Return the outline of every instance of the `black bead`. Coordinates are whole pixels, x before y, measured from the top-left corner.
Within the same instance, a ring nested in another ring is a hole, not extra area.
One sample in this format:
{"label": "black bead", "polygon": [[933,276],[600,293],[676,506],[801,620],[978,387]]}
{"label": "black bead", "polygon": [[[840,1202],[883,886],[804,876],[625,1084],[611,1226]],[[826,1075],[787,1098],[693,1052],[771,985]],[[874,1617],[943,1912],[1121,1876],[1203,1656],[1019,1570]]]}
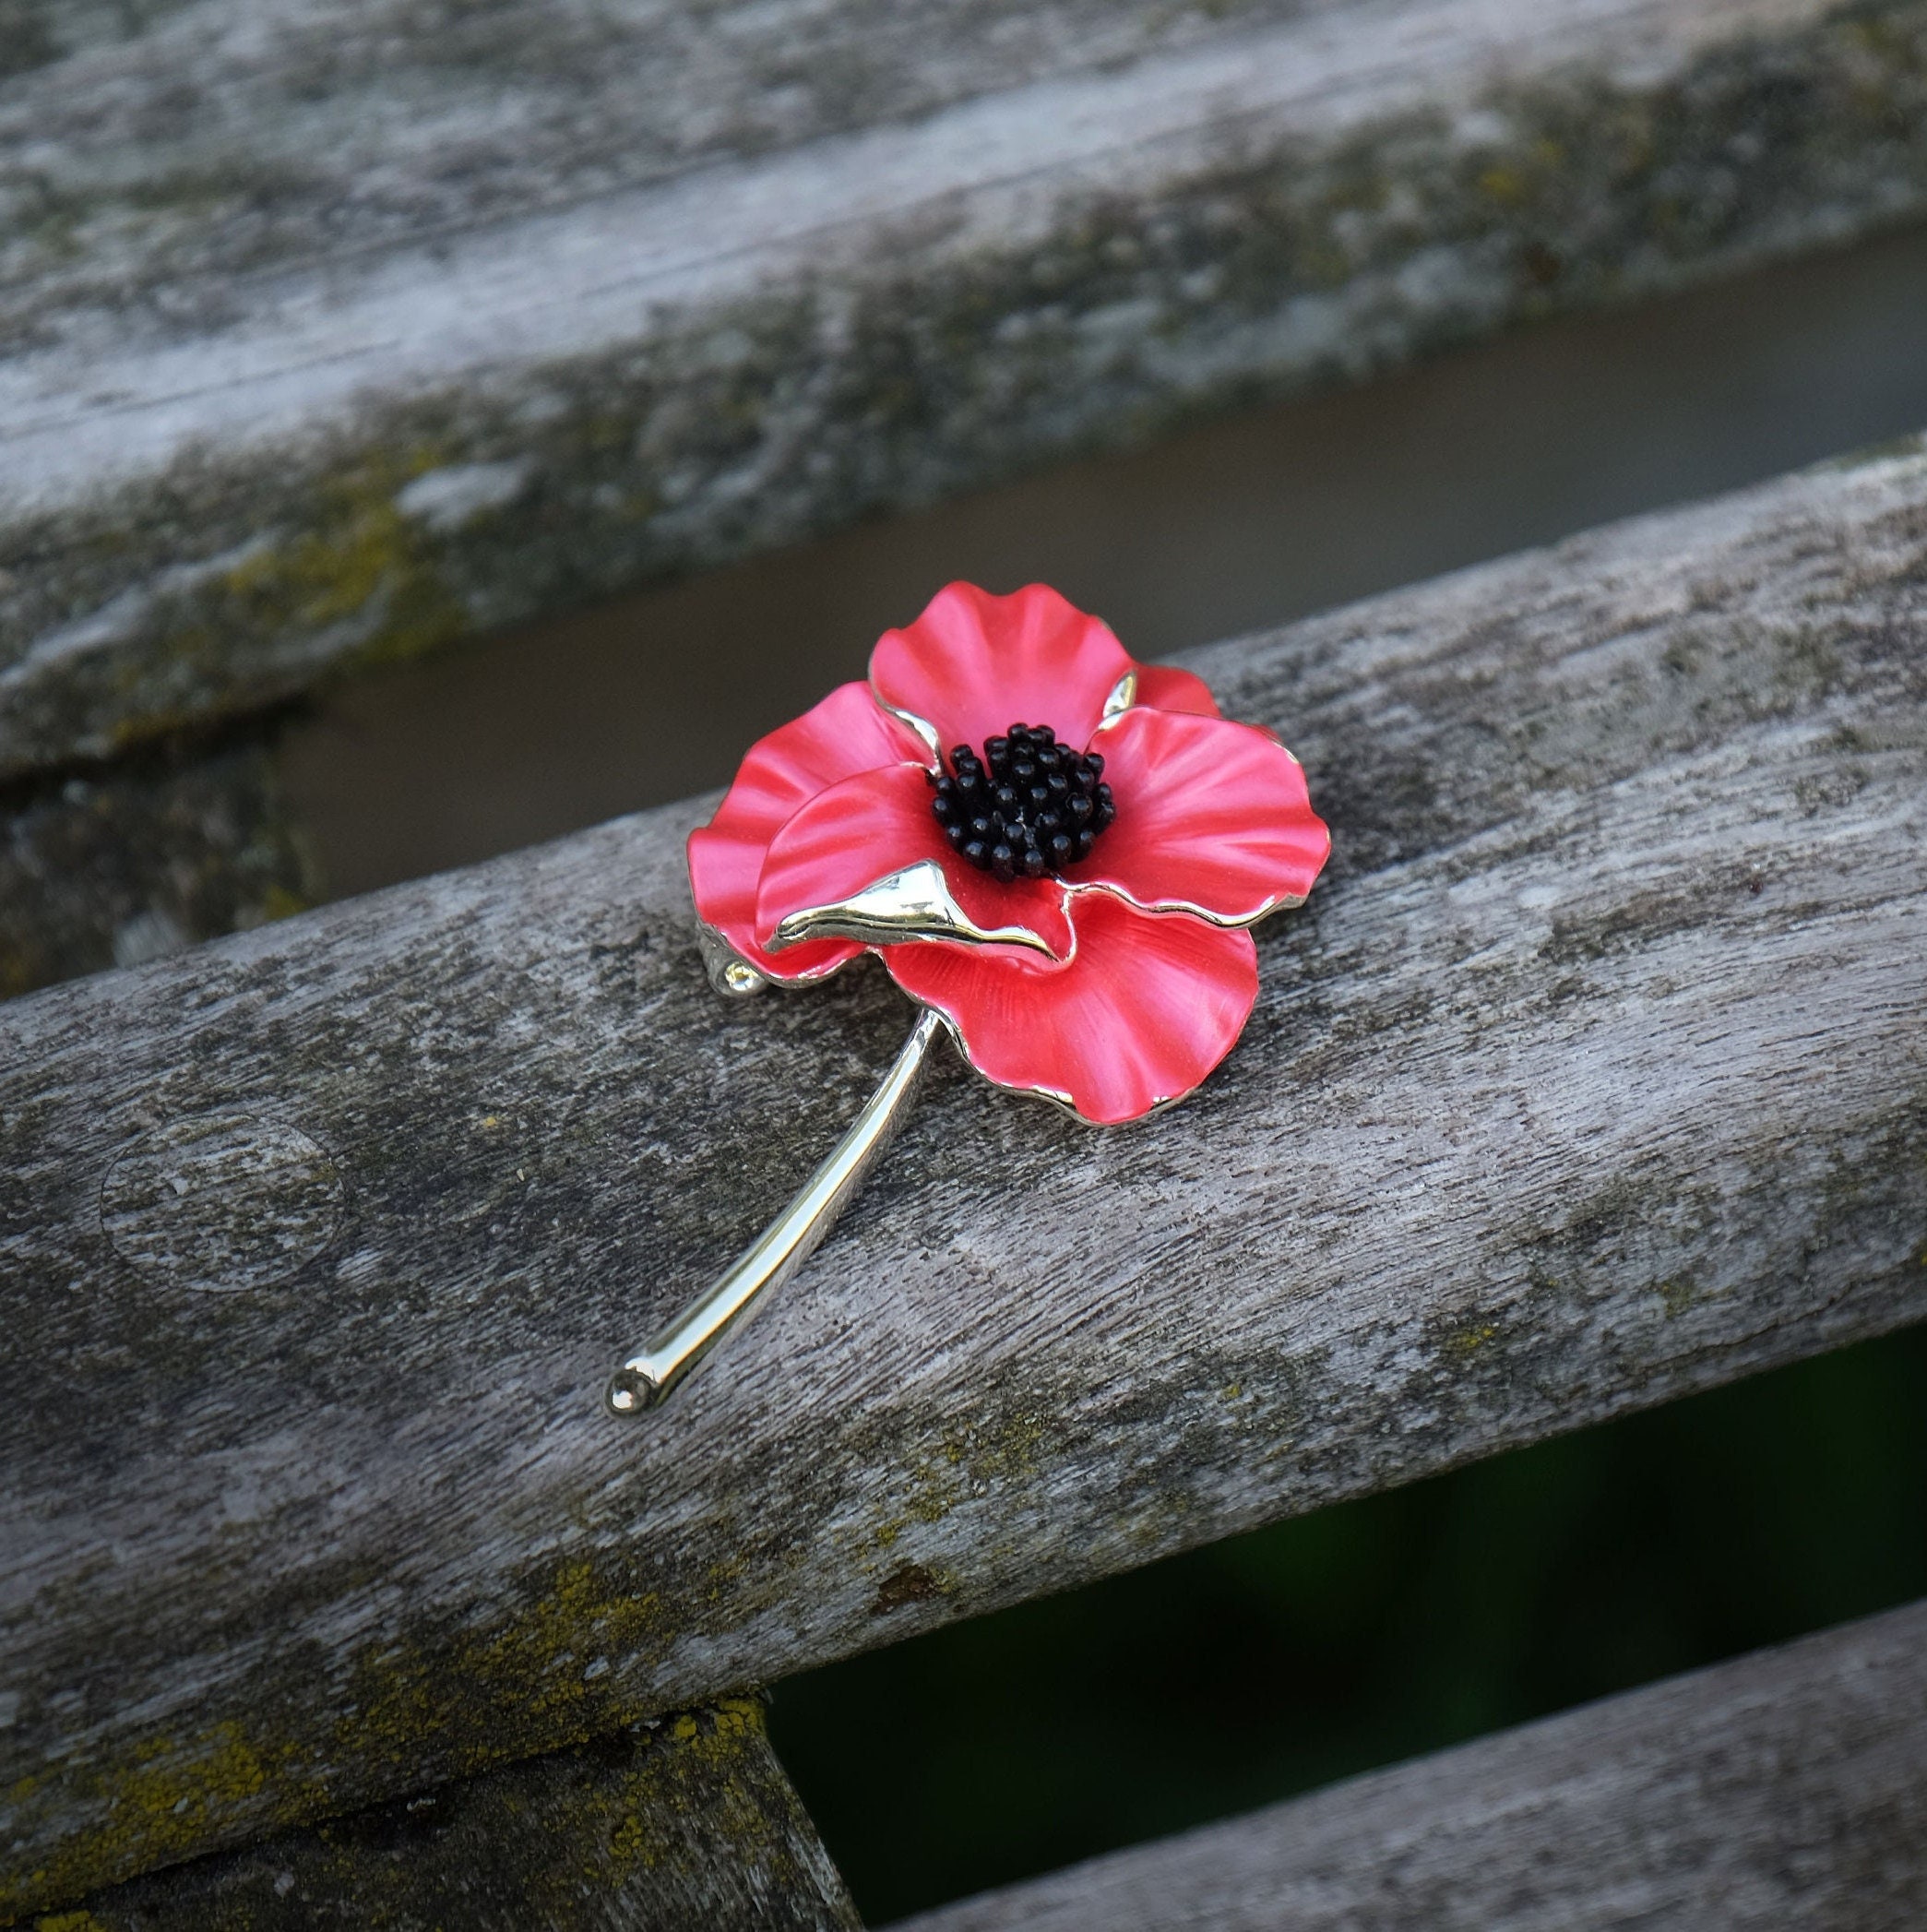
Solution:
{"label": "black bead", "polygon": [[1103,757],[1058,744],[1053,727],[1017,722],[1005,733],[986,739],[982,757],[967,745],[952,747],[948,769],[929,774],[934,792],[931,807],[951,843],[969,863],[1004,879],[1040,877],[1088,855],[1097,837],[1116,817],[1110,786],[1102,782]]}

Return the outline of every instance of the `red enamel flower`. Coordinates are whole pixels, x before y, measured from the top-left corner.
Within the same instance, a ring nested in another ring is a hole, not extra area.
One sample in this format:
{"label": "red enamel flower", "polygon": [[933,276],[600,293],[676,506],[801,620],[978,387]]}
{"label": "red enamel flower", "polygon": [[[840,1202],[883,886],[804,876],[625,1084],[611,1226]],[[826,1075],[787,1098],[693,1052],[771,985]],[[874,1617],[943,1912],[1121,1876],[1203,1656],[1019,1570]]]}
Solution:
{"label": "red enamel flower", "polygon": [[738,984],[811,983],[873,950],[905,993],[946,1020],[970,1065],[998,1085],[1053,1098],[1092,1124],[1133,1120],[1195,1090],[1234,1044],[1256,996],[1255,950],[1248,927],[1272,911],[1303,902],[1330,850],[1297,761],[1267,731],[1223,720],[1203,682],[1184,671],[1136,663],[1106,626],[1040,584],[1000,597],[959,582],[942,590],[913,625],[883,634],[871,657],[869,684],[849,683],[752,748],[714,820],[688,841],[696,912]]}

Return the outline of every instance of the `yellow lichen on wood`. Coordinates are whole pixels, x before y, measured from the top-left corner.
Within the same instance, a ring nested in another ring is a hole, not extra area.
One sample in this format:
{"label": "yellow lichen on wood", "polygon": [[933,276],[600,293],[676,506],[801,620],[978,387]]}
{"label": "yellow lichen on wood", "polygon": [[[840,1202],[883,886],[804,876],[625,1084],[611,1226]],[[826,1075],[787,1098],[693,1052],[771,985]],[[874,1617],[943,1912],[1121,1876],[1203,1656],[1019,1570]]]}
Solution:
{"label": "yellow lichen on wood", "polygon": [[1472,1357],[1498,1336],[1498,1329],[1493,1323],[1472,1323],[1457,1330],[1446,1337],[1444,1345],[1447,1354],[1462,1361]]}
{"label": "yellow lichen on wood", "polygon": [[349,626],[363,630],[351,648],[351,658],[362,662],[405,660],[449,640],[467,627],[466,613],[443,582],[420,526],[402,512],[397,499],[408,483],[438,466],[440,453],[422,447],[400,458],[376,451],[320,483],[314,524],[286,542],[270,542],[221,574],[217,586],[222,631],[270,637]]}
{"label": "yellow lichen on wood", "polygon": [[162,1869],[42,1914],[34,1932],[295,1932],[324,1920],[370,1927],[514,1928],[595,1923],[855,1928],[848,1897],[769,1748],[760,1702],[733,1696],[604,1737],[582,1748],[550,1753],[233,1852]]}
{"label": "yellow lichen on wood", "polygon": [[[186,1742],[163,1737],[136,1749],[125,1769],[106,1768],[94,1776],[92,1796],[103,1802],[104,1817],[92,1831],[69,1836],[59,1855],[37,1870],[0,1881],[0,1923],[36,1898],[72,1896],[98,1881],[99,1872],[140,1870],[203,1849],[223,1815],[259,1796],[293,1754],[264,1747],[244,1735],[238,1723],[224,1723]],[[31,1799],[37,1781],[29,1779],[13,1787],[16,1803]]]}

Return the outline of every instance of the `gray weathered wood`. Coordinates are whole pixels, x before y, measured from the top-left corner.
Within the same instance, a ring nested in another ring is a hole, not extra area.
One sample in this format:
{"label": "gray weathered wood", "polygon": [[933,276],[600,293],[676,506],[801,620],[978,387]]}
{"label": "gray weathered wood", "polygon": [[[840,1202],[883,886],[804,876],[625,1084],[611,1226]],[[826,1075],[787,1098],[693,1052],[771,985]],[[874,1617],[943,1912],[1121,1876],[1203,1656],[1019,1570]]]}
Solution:
{"label": "gray weathered wood", "polygon": [[15,0],[0,83],[0,201],[9,224],[0,332],[0,775],[110,752],[135,736],[296,690],[329,663],[375,659],[987,480],[1049,455],[1143,436],[1181,411],[1368,369],[1553,307],[1620,298],[1911,216],[1927,207],[1927,4],[1915,0],[1218,0],[1177,6],[1086,0],[739,0],[701,7],[515,0],[452,10],[439,0],[197,0],[123,9]]}
{"label": "gray weathered wood", "polygon": [[1360,1779],[1222,1825],[1143,1846],[900,1922],[897,1932],[1907,1932],[1927,1922],[1927,1606],[1915,1605]]}
{"label": "gray weathered wood", "polygon": [[769,1747],[759,1703],[741,1699],[669,1717],[584,1747],[554,1753],[230,1853],[190,1862],[88,1897],[73,1916],[55,1916],[59,1932],[303,1932],[328,1926],[413,1932],[862,1932],[853,1902]]}
{"label": "gray weathered wood", "polygon": [[917,1115],[844,1224],[752,1330],[639,1426],[611,1422],[598,1403],[612,1362],[732,1256],[815,1162],[908,1030],[906,1005],[872,972],[799,996],[719,1002],[696,960],[680,841],[705,806],[679,806],[0,1008],[0,1330],[6,1352],[0,1637],[7,1900],[22,1904],[375,1799],[1788,1359],[1927,1313],[1927,457],[1918,446],[1453,578],[1195,659],[1234,712],[1278,725],[1304,757],[1338,853],[1309,907],[1261,934],[1262,996],[1243,1044],[1195,1101],[1139,1128],[1093,1134],[940,1064]]}
{"label": "gray weathered wood", "polygon": [[67,977],[161,957],[202,940],[296,912],[320,896],[314,860],[291,820],[270,747],[256,739],[177,758],[137,757],[0,793],[0,999]]}

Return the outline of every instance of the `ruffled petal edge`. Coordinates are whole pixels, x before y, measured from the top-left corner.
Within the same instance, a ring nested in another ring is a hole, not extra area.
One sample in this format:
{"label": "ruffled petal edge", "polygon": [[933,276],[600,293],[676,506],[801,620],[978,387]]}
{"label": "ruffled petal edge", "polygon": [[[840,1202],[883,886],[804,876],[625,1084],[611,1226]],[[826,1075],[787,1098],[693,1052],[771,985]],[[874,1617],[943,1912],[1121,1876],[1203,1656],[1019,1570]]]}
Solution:
{"label": "ruffled petal edge", "polygon": [[1102,721],[1107,699],[1135,663],[1103,621],[1080,611],[1048,585],[1033,584],[1002,596],[956,581],[941,590],[911,625],[884,632],[872,651],[869,680],[881,708],[927,723],[943,752],[963,743],[977,748],[1015,723],[1051,726],[1060,740],[1083,747]]}
{"label": "ruffled petal edge", "polygon": [[1281,908],[1303,903],[1330,853],[1330,830],[1311,807],[1303,768],[1287,749],[1263,729],[1200,715],[1135,706],[1108,722],[1093,744],[1106,758],[1106,776],[1117,797],[1117,816],[1088,858],[1071,866],[1065,876],[1077,892],[1106,891],[1146,912],[1186,913],[1222,926],[1246,926]]}
{"label": "ruffled petal edge", "polygon": [[1255,948],[1250,934],[1183,915],[1146,913],[1106,893],[1075,899],[1071,917],[1078,938],[1071,962],[1056,972],[1002,949],[995,953],[934,942],[886,948],[880,954],[896,982],[913,1000],[943,1016],[970,1067],[997,1086],[1050,1099],[1088,1125],[1115,1125],[1144,1117],[1193,1093],[1236,1044],[1255,1002],[1257,987]]}
{"label": "ruffled petal edge", "polygon": [[713,819],[689,835],[687,853],[691,888],[698,918],[715,937],[767,981],[793,984],[820,981],[862,952],[862,946],[841,940],[811,941],[772,955],[758,944],[754,931],[757,890],[768,845],[785,823],[816,794],[861,771],[924,757],[924,747],[911,729],[881,709],[863,682],[850,682],[751,747]]}

